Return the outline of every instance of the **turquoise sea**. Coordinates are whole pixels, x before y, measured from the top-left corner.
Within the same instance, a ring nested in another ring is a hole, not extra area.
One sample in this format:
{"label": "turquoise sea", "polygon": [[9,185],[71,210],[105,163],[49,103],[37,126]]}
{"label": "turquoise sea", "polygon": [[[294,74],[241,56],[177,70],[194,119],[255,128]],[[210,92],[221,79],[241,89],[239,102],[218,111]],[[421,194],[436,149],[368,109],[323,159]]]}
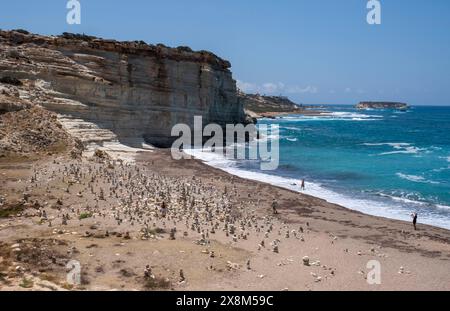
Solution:
{"label": "turquoise sea", "polygon": [[280,124],[280,167],[274,171],[259,171],[256,161],[230,161],[202,155],[198,156],[210,164],[242,177],[259,180],[299,191],[298,182],[304,178],[307,182],[307,193],[347,207],[370,214],[409,221],[411,212],[418,212],[420,222],[450,229],[450,107],[413,107],[406,112],[387,110],[357,110],[348,106],[332,106],[325,109],[332,113],[321,116],[307,116],[293,115],[272,120],[266,119],[259,121],[260,124]]}

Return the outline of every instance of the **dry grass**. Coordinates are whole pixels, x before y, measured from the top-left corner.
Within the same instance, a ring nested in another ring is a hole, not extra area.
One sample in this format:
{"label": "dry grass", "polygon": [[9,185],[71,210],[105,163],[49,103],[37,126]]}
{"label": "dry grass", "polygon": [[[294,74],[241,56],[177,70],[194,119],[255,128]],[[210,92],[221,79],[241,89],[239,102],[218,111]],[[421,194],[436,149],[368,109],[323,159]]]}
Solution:
{"label": "dry grass", "polygon": [[34,286],[34,282],[32,280],[25,278],[24,277],[19,285],[21,287],[28,289],[33,287]]}
{"label": "dry grass", "polygon": [[20,213],[25,209],[23,205],[20,203],[15,203],[13,204],[9,204],[5,206],[1,206],[0,209],[0,218],[8,218],[14,216],[15,216]]}
{"label": "dry grass", "polygon": [[144,281],[144,288],[148,290],[168,289],[170,289],[172,285],[169,279],[164,278],[160,277],[155,277],[153,278],[146,278]]}
{"label": "dry grass", "polygon": [[79,218],[79,220],[87,219],[92,217],[92,214],[90,213],[84,212],[86,213],[81,213],[78,218]]}

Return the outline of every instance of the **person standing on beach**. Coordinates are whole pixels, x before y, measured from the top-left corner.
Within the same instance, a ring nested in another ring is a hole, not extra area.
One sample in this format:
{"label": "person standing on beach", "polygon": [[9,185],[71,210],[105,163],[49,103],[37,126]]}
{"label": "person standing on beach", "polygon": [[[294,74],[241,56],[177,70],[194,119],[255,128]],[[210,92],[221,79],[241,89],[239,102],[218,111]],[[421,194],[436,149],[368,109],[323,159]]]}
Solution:
{"label": "person standing on beach", "polygon": [[416,213],[414,213],[411,215],[413,219],[413,222],[414,230],[417,230],[416,226],[417,222],[418,214]]}
{"label": "person standing on beach", "polygon": [[301,190],[305,190],[305,180],[303,179],[301,183]]}
{"label": "person standing on beach", "polygon": [[273,199],[272,206],[273,212],[274,214],[278,214],[277,208],[278,204],[275,199]]}
{"label": "person standing on beach", "polygon": [[167,208],[166,204],[164,201],[162,202],[161,211],[162,217],[165,218],[167,214],[168,209]]}

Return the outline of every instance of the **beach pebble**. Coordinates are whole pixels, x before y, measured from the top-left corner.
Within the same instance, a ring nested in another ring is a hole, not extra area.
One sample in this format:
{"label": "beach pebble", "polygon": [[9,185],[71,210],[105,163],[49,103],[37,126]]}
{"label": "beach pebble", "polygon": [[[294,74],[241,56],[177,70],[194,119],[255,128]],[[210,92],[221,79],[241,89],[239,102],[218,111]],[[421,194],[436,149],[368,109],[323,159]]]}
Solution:
{"label": "beach pebble", "polygon": [[315,261],[313,262],[309,265],[316,266],[321,266],[321,265],[320,261]]}
{"label": "beach pebble", "polygon": [[240,265],[239,264],[228,261],[227,263],[227,267],[231,270],[232,268],[232,270],[236,270],[240,269]]}
{"label": "beach pebble", "polygon": [[307,266],[311,265],[310,264],[310,260],[308,256],[304,256],[302,260],[304,265]]}

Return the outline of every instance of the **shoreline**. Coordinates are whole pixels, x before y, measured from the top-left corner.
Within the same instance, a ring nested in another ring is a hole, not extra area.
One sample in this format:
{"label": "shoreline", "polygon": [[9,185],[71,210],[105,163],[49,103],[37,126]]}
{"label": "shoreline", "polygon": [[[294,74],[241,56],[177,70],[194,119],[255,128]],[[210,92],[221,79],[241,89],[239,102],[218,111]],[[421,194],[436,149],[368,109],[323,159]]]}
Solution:
{"label": "shoreline", "polygon": [[[405,214],[392,210],[388,210],[393,207],[387,202],[379,201],[369,198],[362,198],[354,197],[334,191],[314,182],[310,182],[306,181],[306,190],[302,191],[298,187],[299,180],[293,178],[275,174],[272,174],[260,171],[248,170],[231,166],[227,163],[223,166],[223,161],[227,161],[226,159],[209,152],[189,150],[188,154],[195,159],[206,165],[243,179],[266,183],[270,185],[292,191],[299,194],[306,195],[340,206],[353,211],[360,212],[366,215],[401,221],[408,223],[410,222],[409,214]],[[445,223],[437,222],[437,224],[433,224],[437,219],[423,218],[424,224],[450,231],[450,227]],[[412,213],[416,209],[410,209]]]}
{"label": "shoreline", "polygon": [[[359,213],[365,216],[378,218],[390,221],[397,221],[402,223],[406,225],[412,225],[412,217],[410,222],[406,220],[394,218],[387,216],[371,214],[366,212],[351,208],[339,203],[332,202],[323,197],[308,193],[309,190],[304,191],[292,189],[294,187],[298,187],[298,185],[290,185],[291,187],[287,185],[284,186],[269,182],[266,182],[260,179],[241,176],[235,173],[230,172],[223,168],[217,167],[213,165],[208,164],[208,162],[200,158],[196,158],[195,154],[190,154],[193,158],[193,160],[215,171],[225,173],[245,181],[249,181],[253,182],[260,183],[291,192],[298,195],[307,197],[311,199],[315,199],[323,201],[323,203],[335,205],[337,207],[345,209],[350,212]],[[421,225],[432,228],[447,231],[450,235],[450,228],[442,227],[433,225],[426,223],[421,223]],[[246,171],[238,168],[239,171],[249,173],[254,173],[260,175],[268,175],[278,177],[287,181],[287,178],[282,176],[276,175],[267,174],[260,172]],[[307,189],[308,189],[308,185],[312,185],[313,183],[306,182]]]}

